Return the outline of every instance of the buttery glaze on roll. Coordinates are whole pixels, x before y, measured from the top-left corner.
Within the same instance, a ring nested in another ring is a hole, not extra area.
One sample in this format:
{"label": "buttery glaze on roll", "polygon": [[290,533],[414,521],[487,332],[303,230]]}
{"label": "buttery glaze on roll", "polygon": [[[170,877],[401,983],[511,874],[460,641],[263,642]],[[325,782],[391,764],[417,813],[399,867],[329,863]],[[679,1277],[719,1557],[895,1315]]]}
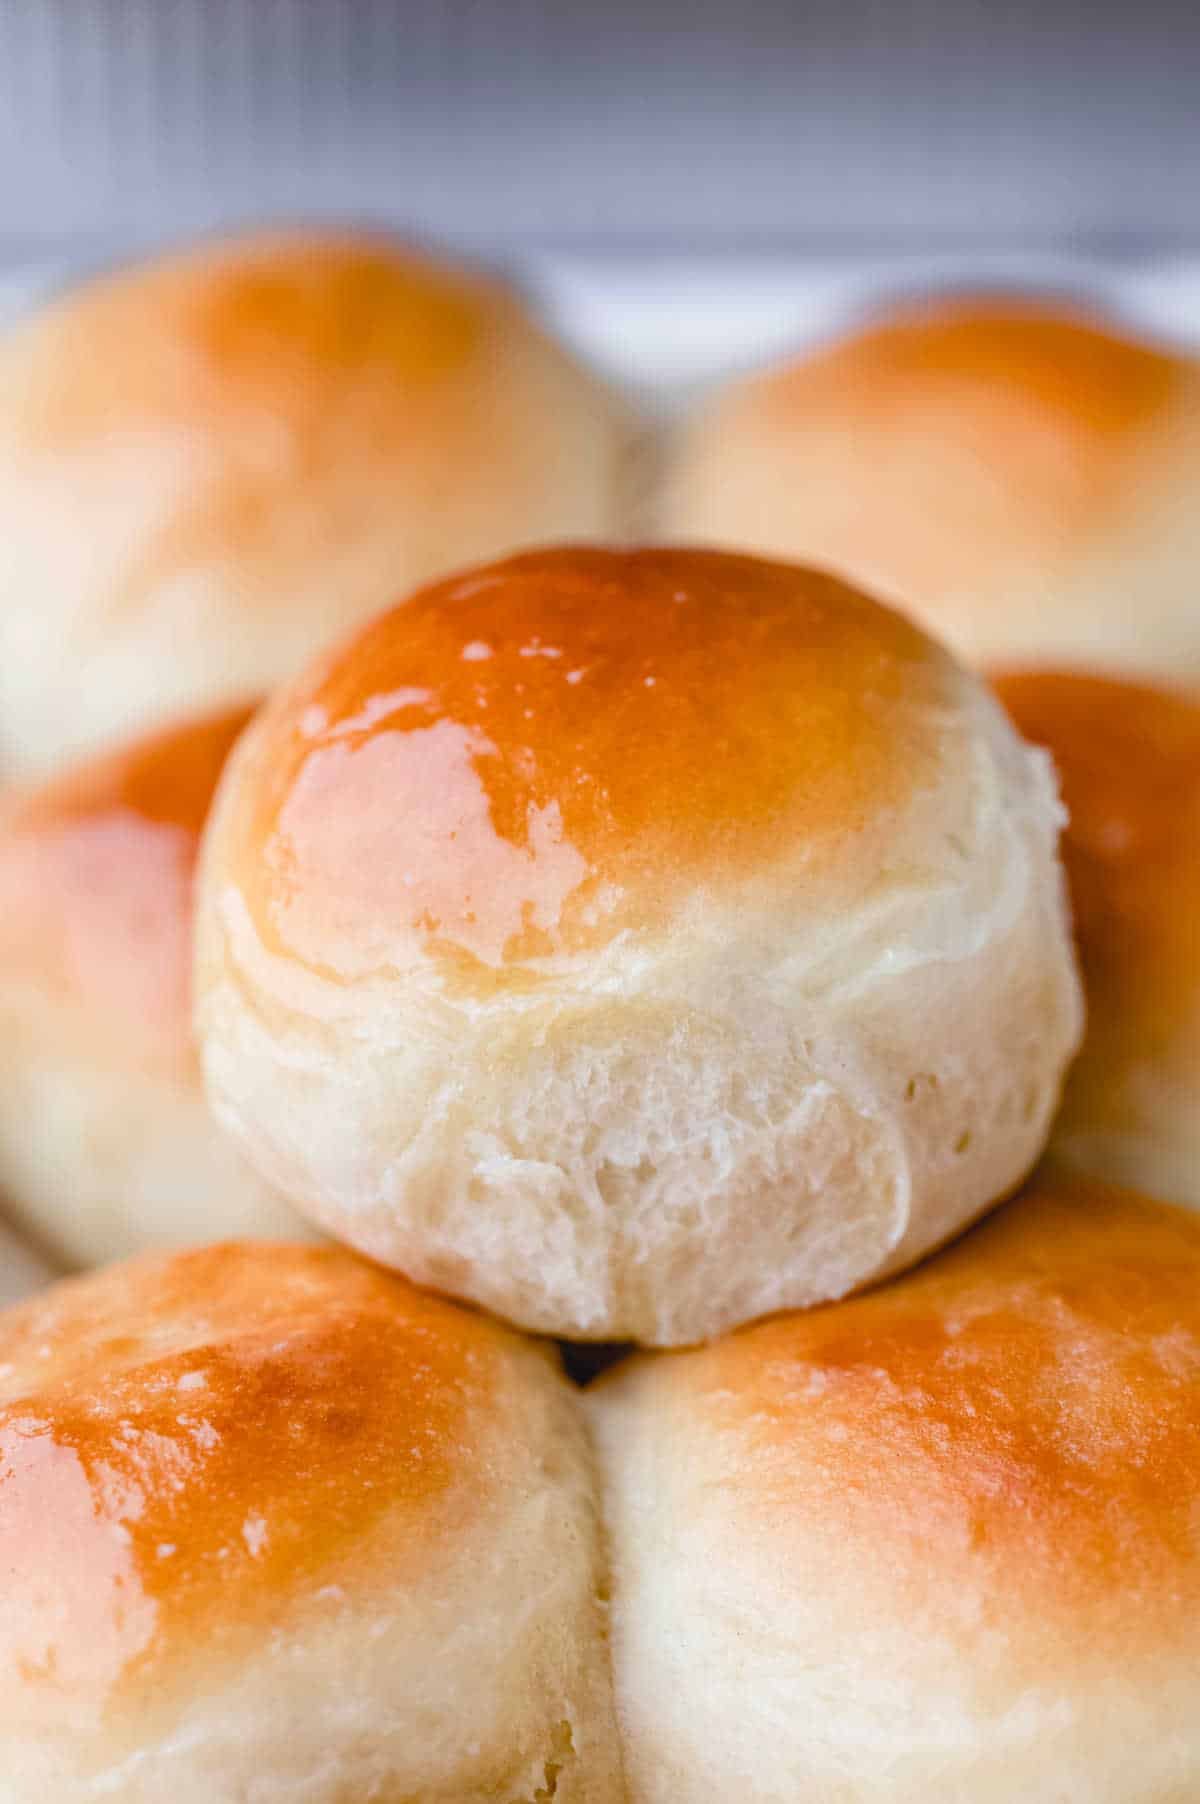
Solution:
{"label": "buttery glaze on roll", "polygon": [[1200,564],[1200,370],[1194,362],[1128,336],[1101,316],[1032,299],[936,297],[894,309],[827,347],[727,387],[684,430],[670,460],[662,526],[667,537],[723,544],[826,566],[894,601],[971,661],[1076,662],[1169,677],[1200,672],[1200,626],[1195,573]]}
{"label": "buttery glaze on roll", "polygon": [[1025,1194],[914,1274],[840,1306],[776,1318],[694,1353],[634,1359],[588,1392],[602,1458],[613,1569],[612,1635],[618,1709],[631,1804],[784,1804],[825,1798],[843,1804],[1182,1804],[1200,1794],[1200,1538],[1200,1223],[1191,1214],[1086,1180],[1041,1176]]}
{"label": "buttery glaze on roll", "polygon": [[991,695],[902,618],[812,572],[712,553],[559,549],[484,568],[423,591],[331,654],[269,704],[230,762],[206,838],[198,919],[198,1026],[210,1099],[263,1173],[336,1235],[416,1278],[534,1329],[575,1338],[672,1343],[704,1337],[768,1310],[834,1296],[913,1261],[1018,1183],[1042,1146],[1080,1019],[1055,846],[1059,815],[1047,759],[1022,747]]}
{"label": "buttery glaze on roll", "polygon": [[429,1297],[335,1249],[236,1243],[183,1254],[149,1256],[57,1287],[0,1318],[0,1799],[5,1804],[165,1804],[299,1804],[418,1798],[468,1804],[553,1798],[565,1804],[617,1804],[618,1790],[609,1671],[597,1593],[603,1589],[592,1461],[575,1397],[546,1349],[531,1345],[482,1317]]}
{"label": "buttery glaze on roll", "polygon": [[212,244],[81,284],[8,333],[0,349],[0,770],[29,775],[180,713],[255,694],[294,672],[332,636],[391,602],[397,591],[468,562],[560,535],[614,537],[627,429],[609,393],[538,328],[517,297],[500,283],[380,237],[293,231]]}
{"label": "buttery glaze on roll", "polygon": [[46,784],[11,793],[0,807],[0,1194],[15,1216],[72,1265],[97,1263],[147,1246],[213,1240],[234,1233],[307,1235],[312,1230],[255,1174],[213,1122],[205,1104],[191,1028],[191,962],[194,870],[202,827],[223,762],[251,712],[240,710],[186,721],[74,769]]}
{"label": "buttery glaze on roll", "polygon": [[1013,672],[999,676],[995,687],[1021,733],[1051,753],[1060,773],[1070,821],[1062,839],[1087,1002],[1087,1030],[1081,1053],[1071,1070],[1054,1131],[1054,1146],[1072,1164],[1200,1209],[1200,704],[1181,693],[1071,672]]}

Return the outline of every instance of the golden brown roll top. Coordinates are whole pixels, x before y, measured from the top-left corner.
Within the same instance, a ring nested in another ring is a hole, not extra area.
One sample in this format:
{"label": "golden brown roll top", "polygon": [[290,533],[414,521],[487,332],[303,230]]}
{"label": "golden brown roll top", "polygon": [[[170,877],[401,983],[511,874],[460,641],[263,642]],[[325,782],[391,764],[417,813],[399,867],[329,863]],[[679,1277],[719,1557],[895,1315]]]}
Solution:
{"label": "golden brown roll top", "polygon": [[1192,361],[1135,339],[1099,315],[1047,302],[983,296],[938,298],[894,308],[814,353],[729,386],[683,431],[668,478],[663,524],[670,537],[722,543],[827,566],[904,607],[972,660],[1076,661],[1172,676],[1200,668],[1200,628],[1194,603],[1194,572],[1200,553],[1200,377]]}
{"label": "golden brown roll top", "polygon": [[[425,961],[471,989],[534,981],[632,931],[660,935],[698,890],[735,889],[779,865],[782,850],[801,843],[809,881],[836,884],[862,860],[879,817],[905,810],[934,769],[942,744],[939,718],[958,679],[942,657],[907,623],[830,579],[744,558],[577,550],[543,552],[431,588],[379,619],[285,694],[247,754],[226,853],[260,935],[284,956],[349,977]],[[903,733],[908,758],[894,756]]]}
{"label": "golden brown roll top", "polygon": [[590,1459],[571,1393],[546,1352],[331,1249],[229,1244],[192,1253],[147,1258],[63,1285],[0,1318],[0,1548],[7,1580],[0,1636],[0,1793],[15,1804],[117,1795],[133,1804],[240,1798],[338,1800],[354,1797],[615,1799],[610,1691],[596,1595],[601,1583]]}
{"label": "golden brown roll top", "polygon": [[0,354],[0,758],[13,771],[39,770],[127,731],[268,687],[293,671],[332,634],[390,602],[401,588],[482,556],[560,535],[607,537],[617,531],[625,424],[610,396],[537,327],[516,296],[498,282],[379,237],[294,232],[220,242],[85,283],[9,333]]}
{"label": "golden brown roll top", "polygon": [[997,677],[996,689],[1022,735],[1051,752],[1059,771],[1069,818],[1063,845],[1087,1001],[1087,1031],[1082,1051],[1071,1071],[1053,1137],[1062,1155],[1090,1170],[1200,1208],[1200,704],[1183,693],[1065,671],[1011,671]]}
{"label": "golden brown roll top", "polygon": [[1055,853],[1058,813],[1046,762],[1025,751],[984,689],[900,617],[816,573],[713,552],[571,550],[534,553],[434,584],[329,653],[267,706],[229,764],[206,840],[198,938],[198,1016],[210,1098],[266,1176],[334,1233],[424,1282],[480,1302],[526,1327],[578,1337],[674,1343],[710,1334],[768,1309],[832,1296],[917,1257],[1018,1181],[1041,1148],[1079,1018]]}
{"label": "golden brown roll top", "polygon": [[186,720],[73,769],[43,785],[10,792],[0,807],[0,1182],[16,1216],[71,1262],[89,1263],[135,1251],[144,1244],[214,1239],[231,1232],[302,1233],[296,1216],[250,1172],[212,1124],[203,1103],[190,1021],[194,874],[200,835],[224,760],[253,710],[242,709]]}
{"label": "golden brown roll top", "polygon": [[1101,1799],[1104,1804],[1176,1804],[1200,1786],[1200,1727],[1196,1675],[1200,1643],[1200,1545],[1195,1512],[1200,1453],[1200,1223],[1186,1213],[1090,1182],[1047,1175],[955,1247],[905,1279],[838,1307],[777,1318],[692,1354],[631,1361],[590,1391],[604,1461],[614,1565],[614,1653],[630,1795],[639,1804],[737,1795],[752,1802],[817,1795],[872,1802]]}

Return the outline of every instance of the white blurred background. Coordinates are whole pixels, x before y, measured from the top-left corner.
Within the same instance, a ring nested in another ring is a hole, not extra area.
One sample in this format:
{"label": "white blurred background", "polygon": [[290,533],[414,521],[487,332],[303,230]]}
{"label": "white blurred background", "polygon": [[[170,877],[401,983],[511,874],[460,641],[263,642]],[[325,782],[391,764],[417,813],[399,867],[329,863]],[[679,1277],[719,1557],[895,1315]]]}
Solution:
{"label": "white blurred background", "polygon": [[0,10],[0,232],[10,252],[131,235],[178,233],[267,212],[355,213],[490,247],[580,246],[654,250],[988,246],[1195,249],[1200,235],[1200,11],[1191,0],[923,0],[821,0],[816,5],[769,0],[314,0],[4,0]]}
{"label": "white blurred background", "polygon": [[196,232],[269,217],[354,218],[410,229],[512,264],[576,343],[628,379],[682,386],[820,331],[866,292],[935,279],[1030,281],[1097,291],[1131,315],[1180,339],[1200,338],[1200,7],[1191,0],[1089,5],[1085,0],[819,0],[676,0],[171,0],[0,0],[0,264],[15,302],[66,272]]}

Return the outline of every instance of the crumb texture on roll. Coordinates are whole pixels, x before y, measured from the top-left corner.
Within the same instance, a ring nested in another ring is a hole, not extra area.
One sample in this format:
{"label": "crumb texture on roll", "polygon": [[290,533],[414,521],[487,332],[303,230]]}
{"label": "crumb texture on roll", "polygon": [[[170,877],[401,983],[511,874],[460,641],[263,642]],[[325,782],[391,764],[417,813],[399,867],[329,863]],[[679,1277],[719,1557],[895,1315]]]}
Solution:
{"label": "crumb texture on roll", "polygon": [[304,1221],[256,1175],[213,1122],[205,1104],[191,1029],[191,975],[194,873],[200,836],[223,763],[252,711],[240,708],[179,723],[76,766],[49,782],[9,792],[0,805],[0,1191],[17,1219],[70,1264],[93,1264],[153,1245],[184,1244],[242,1234],[306,1236]]}
{"label": "crumb texture on roll", "polygon": [[624,417],[604,388],[537,327],[517,296],[498,282],[378,237],[281,232],[220,243],[85,282],[9,332],[0,355],[0,770],[33,772],[182,711],[252,694],[289,675],[336,632],[390,603],[399,590],[475,559],[560,536],[609,538],[617,531],[625,437]]}
{"label": "crumb texture on roll", "polygon": [[1017,1184],[1043,1146],[1080,1015],[1055,848],[1060,814],[1047,759],[1023,746],[984,688],[898,615],[813,572],[710,552],[562,550],[521,557],[431,586],[338,648],[275,698],[241,742],[225,774],[205,842],[198,917],[197,1018],[209,1098],[264,1175],[335,1234],[422,1282],[481,1303],[523,1326],[568,1337],[673,1344],[714,1334],[765,1311],[835,1296],[912,1261]]}
{"label": "crumb texture on roll", "polygon": [[1173,677],[1185,669],[1200,675],[1200,615],[1195,604],[1195,571],[1200,561],[1200,372],[1193,361],[1123,335],[1120,327],[1088,311],[1028,299],[937,297],[900,307],[807,356],[727,386],[685,427],[667,464],[662,527],[668,538],[721,543],[826,566],[903,606],[969,660],[1076,661]]}
{"label": "crumb texture on roll", "polygon": [[1014,671],[1000,674],[995,687],[1021,733],[1050,752],[1059,771],[1069,822],[1062,841],[1087,1002],[1087,1028],[1083,1049],[1071,1069],[1054,1131],[1054,1145],[1067,1160],[1096,1173],[1200,1209],[1200,704],[1185,693],[1071,672]]}
{"label": "crumb texture on roll", "polygon": [[186,1254],[150,1256],[56,1288],[0,1317],[0,1559],[6,1578],[0,1625],[0,1798],[7,1804],[75,1804],[110,1796],[134,1804],[205,1804],[253,1797],[257,1804],[343,1804],[349,1799],[432,1799],[452,1804],[613,1803],[618,1798],[609,1675],[597,1595],[602,1585],[592,1460],[576,1403],[549,1352],[333,1249],[231,1243]]}
{"label": "crumb texture on roll", "polygon": [[770,1804],[820,1797],[846,1804],[1012,1804],[1183,1804],[1200,1793],[1200,1555],[1200,1223],[1190,1213],[1088,1180],[1044,1176],[956,1246],[905,1279],[839,1306],[776,1318],[694,1353],[637,1357],[588,1392],[601,1454],[613,1568],[613,1656],[627,1778],[632,1804],[707,1804],[715,1797]]}

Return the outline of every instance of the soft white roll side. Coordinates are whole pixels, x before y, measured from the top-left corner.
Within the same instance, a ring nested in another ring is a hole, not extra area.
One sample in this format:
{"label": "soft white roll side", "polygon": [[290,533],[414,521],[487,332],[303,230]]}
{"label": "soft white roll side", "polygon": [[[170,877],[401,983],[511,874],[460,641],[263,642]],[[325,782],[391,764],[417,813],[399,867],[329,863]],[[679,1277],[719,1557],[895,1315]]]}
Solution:
{"label": "soft white roll side", "polygon": [[241,1234],[307,1239],[312,1226],[249,1167],[235,1144],[216,1128],[195,1075],[131,1068],[114,1053],[106,1062],[103,1047],[70,1044],[70,1025],[46,1010],[14,1021],[13,985],[0,977],[0,1009],[10,1028],[0,1056],[0,1175],[19,1219],[48,1240],[70,1269],[98,1265],[145,1248],[196,1245]]}

